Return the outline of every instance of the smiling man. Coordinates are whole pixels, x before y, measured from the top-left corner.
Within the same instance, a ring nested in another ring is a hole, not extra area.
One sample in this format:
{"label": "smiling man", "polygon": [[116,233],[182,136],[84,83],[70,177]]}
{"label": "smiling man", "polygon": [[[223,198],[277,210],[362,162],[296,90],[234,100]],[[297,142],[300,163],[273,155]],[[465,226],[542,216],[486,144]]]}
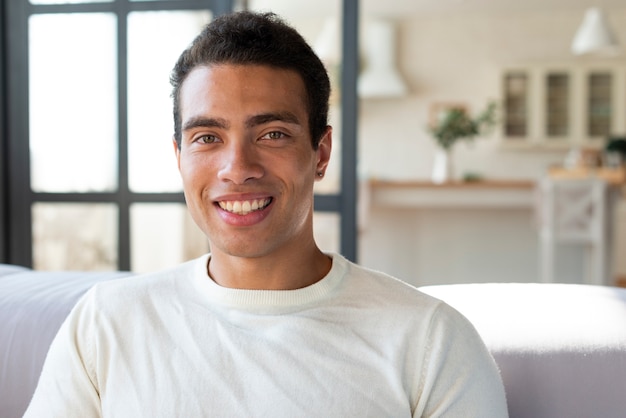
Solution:
{"label": "smiling man", "polygon": [[338,254],[321,252],[313,237],[313,184],[323,178],[331,154],[332,130],[327,124],[329,82],[324,67],[300,35],[274,15],[243,12],[218,18],[203,31],[179,59],[172,74],[174,109],[174,148],[190,214],[209,239],[211,253],[166,271],[98,284],[81,299],[59,331],[51,347],[39,383],[26,417],[469,417],[507,417],[506,401],[498,370],[473,326],[455,310],[398,280],[353,264]]}
{"label": "smiling man", "polygon": [[302,78],[295,70],[274,68],[267,65],[219,62],[211,65],[198,65],[189,72],[178,92],[179,108],[182,130],[177,134],[174,143],[189,209],[195,221],[210,239],[211,247],[209,274],[219,284],[230,288],[283,290],[301,288],[317,282],[330,270],[331,260],[318,249],[312,237],[313,182],[322,178],[330,157],[331,145],[331,128],[325,126],[321,137],[312,143],[308,117],[307,92]]}

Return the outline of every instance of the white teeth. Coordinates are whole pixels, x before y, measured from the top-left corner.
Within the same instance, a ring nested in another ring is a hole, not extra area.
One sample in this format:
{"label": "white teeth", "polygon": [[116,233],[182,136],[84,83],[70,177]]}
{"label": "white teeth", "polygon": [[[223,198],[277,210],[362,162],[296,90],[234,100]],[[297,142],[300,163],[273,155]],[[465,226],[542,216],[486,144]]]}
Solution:
{"label": "white teeth", "polygon": [[240,215],[246,215],[251,212],[265,208],[271,201],[270,197],[265,199],[248,201],[222,201],[218,202],[220,208],[229,212]]}

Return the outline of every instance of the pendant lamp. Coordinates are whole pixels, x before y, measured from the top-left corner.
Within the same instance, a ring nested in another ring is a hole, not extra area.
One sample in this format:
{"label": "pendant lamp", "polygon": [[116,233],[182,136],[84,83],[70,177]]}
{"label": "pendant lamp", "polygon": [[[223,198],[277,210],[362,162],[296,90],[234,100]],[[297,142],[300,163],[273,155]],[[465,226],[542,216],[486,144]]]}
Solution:
{"label": "pendant lamp", "polygon": [[576,55],[615,55],[619,54],[619,47],[615,36],[608,24],[608,22],[602,10],[597,7],[593,7],[586,10],[583,21],[576,34],[572,43],[571,48],[572,53]]}

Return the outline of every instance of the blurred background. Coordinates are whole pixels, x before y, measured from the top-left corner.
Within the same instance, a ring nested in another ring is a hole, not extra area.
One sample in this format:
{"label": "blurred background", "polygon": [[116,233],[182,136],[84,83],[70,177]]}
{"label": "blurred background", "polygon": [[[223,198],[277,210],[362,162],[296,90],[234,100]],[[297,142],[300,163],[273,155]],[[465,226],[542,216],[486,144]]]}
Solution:
{"label": "blurred background", "polygon": [[[315,234],[323,250],[341,252],[364,265],[384,271],[416,285],[479,282],[531,282],[545,280],[548,258],[556,281],[579,283],[592,280],[595,253],[603,265],[602,284],[619,284],[626,273],[626,209],[623,198],[624,170],[621,142],[626,135],[626,4],[623,0],[586,1],[580,0],[391,0],[384,1],[292,0],[208,1],[189,0],[115,1],[6,0],[3,4],[2,111],[0,261],[33,266],[40,270],[85,269],[149,271],[166,267],[208,251],[208,245],[186,213],[170,139],[172,130],[169,72],[179,53],[208,20],[231,9],[273,10],[301,31],[326,64],[332,79],[331,123],[334,127],[334,157],[326,178],[316,186]],[[605,191],[586,205],[568,202],[565,207],[581,207],[577,220],[594,237],[552,247],[546,205],[552,198],[542,182],[563,179],[601,181]],[[449,118],[453,111],[477,130],[464,131]],[[493,102],[496,119],[480,126],[481,117]],[[442,146],[441,137],[452,135],[452,146]]]}

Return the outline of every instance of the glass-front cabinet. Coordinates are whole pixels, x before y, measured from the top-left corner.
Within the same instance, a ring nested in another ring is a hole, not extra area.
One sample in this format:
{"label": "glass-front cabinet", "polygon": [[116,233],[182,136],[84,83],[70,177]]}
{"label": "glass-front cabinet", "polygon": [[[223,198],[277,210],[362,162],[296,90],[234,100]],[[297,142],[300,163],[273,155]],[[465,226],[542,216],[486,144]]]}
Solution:
{"label": "glass-front cabinet", "polygon": [[502,74],[503,132],[503,142],[508,147],[531,148],[568,148],[576,146],[595,147],[602,147],[609,136],[626,134],[626,65],[569,63],[571,64],[551,64],[519,66],[505,69]]}

